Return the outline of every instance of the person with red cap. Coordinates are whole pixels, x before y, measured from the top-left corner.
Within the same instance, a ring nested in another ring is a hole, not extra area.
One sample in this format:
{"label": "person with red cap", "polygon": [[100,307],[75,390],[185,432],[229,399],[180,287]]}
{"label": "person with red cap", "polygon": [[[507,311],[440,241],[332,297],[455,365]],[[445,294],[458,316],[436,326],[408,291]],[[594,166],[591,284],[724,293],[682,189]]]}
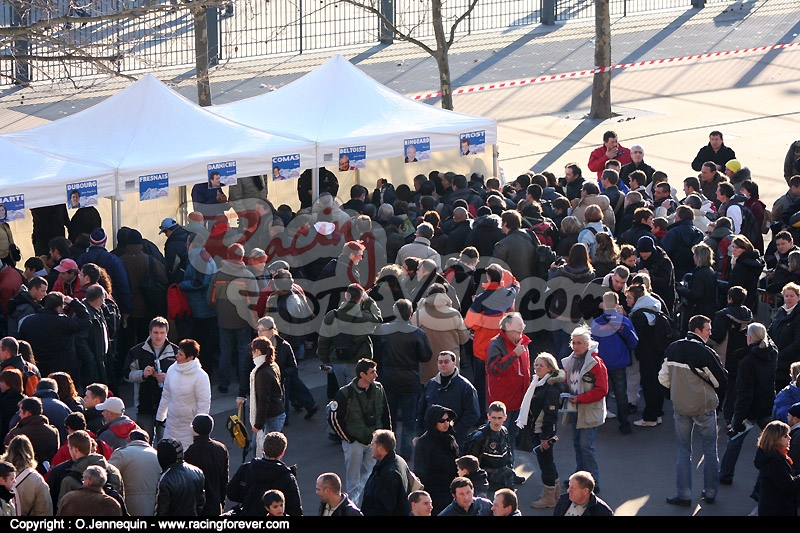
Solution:
{"label": "person with red cap", "polygon": [[60,273],[53,287],[53,291],[57,291],[69,296],[75,296],[81,289],[81,283],[78,277],[79,270],[76,261],[65,257],[54,269]]}

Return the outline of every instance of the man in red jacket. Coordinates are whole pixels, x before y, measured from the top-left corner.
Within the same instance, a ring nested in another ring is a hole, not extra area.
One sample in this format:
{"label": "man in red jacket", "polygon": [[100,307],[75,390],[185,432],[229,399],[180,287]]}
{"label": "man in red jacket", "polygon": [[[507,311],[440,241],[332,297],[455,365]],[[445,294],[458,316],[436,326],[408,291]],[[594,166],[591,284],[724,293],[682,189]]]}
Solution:
{"label": "man in red jacket", "polygon": [[632,162],[630,150],[621,146],[618,142],[617,134],[613,131],[608,130],[603,134],[603,144],[591,152],[588,164],[589,170],[597,173],[598,179],[600,179],[603,171],[605,170],[605,164],[608,160],[613,159],[617,160],[623,166]]}
{"label": "man in red jacket", "polygon": [[515,450],[515,441],[520,428],[515,423],[518,416],[523,398],[531,381],[531,367],[528,346],[531,341],[524,333],[525,324],[520,313],[512,312],[504,315],[500,322],[501,331],[491,340],[487,354],[487,399],[490,404],[496,401],[503,402],[506,406],[508,416],[504,423],[509,432],[509,440],[511,452],[513,458]]}

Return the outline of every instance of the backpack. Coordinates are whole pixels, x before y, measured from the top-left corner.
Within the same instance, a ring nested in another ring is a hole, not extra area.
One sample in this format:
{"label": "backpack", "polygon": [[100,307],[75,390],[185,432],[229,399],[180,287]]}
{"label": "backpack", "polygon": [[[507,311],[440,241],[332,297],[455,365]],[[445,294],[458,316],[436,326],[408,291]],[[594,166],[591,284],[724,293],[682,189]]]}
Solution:
{"label": "backpack", "polygon": [[741,209],[742,220],[740,230],[740,234],[748,238],[751,243],[755,244],[762,233],[762,229],[759,225],[753,213],[749,208],[745,207],[743,203],[735,204]]}
{"label": "backpack", "polygon": [[658,312],[647,309],[639,309],[633,313],[644,313],[655,317],[655,321],[653,325],[653,336],[652,334],[653,345],[658,355],[663,355],[669,345],[681,338],[680,332],[671,317],[662,312]]}
{"label": "backpack", "polygon": [[191,317],[191,309],[185,292],[181,290],[178,283],[172,283],[167,289],[166,299],[167,301],[167,311],[168,319],[172,320]]}
{"label": "backpack", "polygon": [[544,280],[547,280],[550,267],[557,257],[555,253],[549,245],[539,245],[536,249],[536,255],[534,259],[534,276]]}
{"label": "backpack", "polygon": [[[108,496],[114,499],[120,505],[121,511],[121,516],[126,517],[131,517],[127,510],[124,499],[118,491],[107,481],[102,488],[103,492]],[[67,476],[77,480],[78,482],[82,484],[82,474],[72,470],[68,470]]]}
{"label": "backpack", "polygon": [[557,233],[554,229],[553,224],[547,220],[542,220],[542,221],[530,227],[529,231],[533,232],[537,237],[540,244],[548,246],[552,248],[555,244],[554,233],[557,237]]}
{"label": "backpack", "polygon": [[764,209],[763,219],[762,226],[761,230],[762,234],[766,234],[770,231],[773,221],[772,213],[769,209]]}
{"label": "backpack", "polygon": [[39,380],[39,376],[31,369],[27,362],[23,362],[23,387],[25,395],[29,397],[32,397],[36,391]]}

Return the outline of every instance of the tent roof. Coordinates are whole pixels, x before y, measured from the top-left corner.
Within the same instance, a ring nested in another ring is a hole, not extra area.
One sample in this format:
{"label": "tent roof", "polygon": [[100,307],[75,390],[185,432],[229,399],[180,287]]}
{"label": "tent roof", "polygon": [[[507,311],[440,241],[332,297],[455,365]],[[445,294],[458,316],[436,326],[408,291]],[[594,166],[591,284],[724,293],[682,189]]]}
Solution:
{"label": "tent roof", "polygon": [[259,129],[311,140],[318,141],[318,164],[323,165],[338,160],[338,147],[367,145],[367,159],[398,157],[403,154],[404,138],[431,137],[431,151],[457,150],[459,146],[459,133],[485,130],[485,144],[496,144],[496,120],[454,112],[412,100],[386,87],[368,76],[340,55],[336,55],[320,67],[279,90],[236,102],[210,108],[211,112]]}
{"label": "tent roof", "polygon": [[0,168],[0,196],[5,197],[24,194],[25,209],[68,202],[66,184],[96,180],[99,197],[115,195],[114,172],[113,168],[80,163],[57,157],[18,145],[0,137],[0,158],[4,163]]}
{"label": "tent roof", "polygon": [[206,181],[208,164],[235,160],[237,175],[244,176],[268,173],[271,168],[271,157],[299,153],[306,166],[313,166],[314,145],[306,141],[285,138],[260,130],[248,128],[208,112],[169,88],[152,75],[148,74],[128,88],[84,111],[36,128],[5,134],[5,138],[18,144],[75,160],[118,169],[119,193],[138,190],[138,176],[168,172],[170,186],[193,184]]}

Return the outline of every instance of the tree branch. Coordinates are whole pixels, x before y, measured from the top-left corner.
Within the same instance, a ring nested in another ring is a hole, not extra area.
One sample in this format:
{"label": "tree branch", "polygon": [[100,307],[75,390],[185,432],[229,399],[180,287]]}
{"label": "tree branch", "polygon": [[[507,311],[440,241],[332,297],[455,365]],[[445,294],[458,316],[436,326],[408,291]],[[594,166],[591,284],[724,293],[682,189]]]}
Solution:
{"label": "tree branch", "polygon": [[350,4],[365,10],[377,16],[395,35],[399,39],[413,44],[421,48],[435,58],[437,52],[421,41],[401,31],[396,25],[389,21],[383,13],[374,7],[355,0],[337,0],[339,1]]}

